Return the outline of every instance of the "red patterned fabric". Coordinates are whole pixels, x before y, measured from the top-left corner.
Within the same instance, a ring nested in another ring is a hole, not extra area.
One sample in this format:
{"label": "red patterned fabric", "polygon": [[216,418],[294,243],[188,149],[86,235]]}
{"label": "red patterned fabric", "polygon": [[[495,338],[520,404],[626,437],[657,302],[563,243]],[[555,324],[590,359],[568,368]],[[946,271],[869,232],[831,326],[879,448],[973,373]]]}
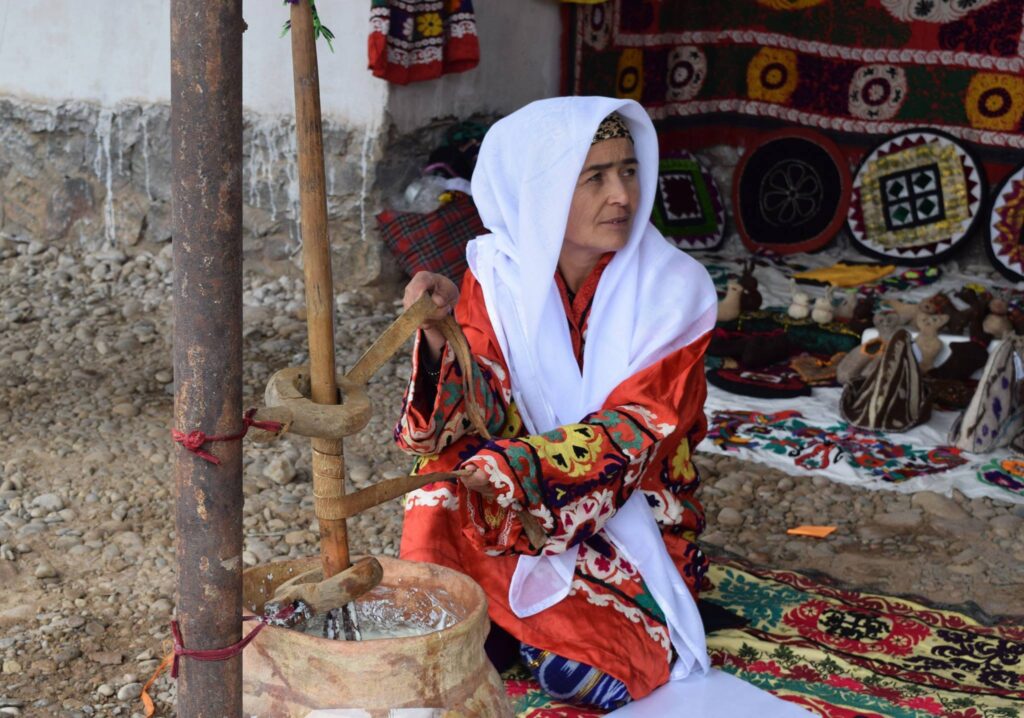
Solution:
{"label": "red patterned fabric", "polygon": [[375,76],[396,84],[405,84],[433,79],[445,74],[461,72],[474,68],[479,62],[480,53],[475,20],[471,0],[372,0],[371,13],[371,31],[368,44],[369,56],[369,67]]}
{"label": "red patterned fabric", "polygon": [[385,244],[392,253],[403,270],[411,276],[421,270],[443,274],[458,284],[467,268],[465,253],[466,243],[475,237],[486,233],[472,200],[469,196],[461,193],[454,193],[454,198],[431,213],[401,213],[387,210],[377,215],[381,234]]}
{"label": "red patterned fabric", "polygon": [[922,124],[946,130],[958,138],[996,146],[1024,147],[1024,59],[1024,0],[974,0],[970,2],[899,0],[878,0],[869,3],[834,0],[759,0],[755,2],[710,3],[705,0],[613,0],[568,10],[567,90],[573,94],[629,97],[642,103],[655,119],[730,113],[846,132],[886,135]]}

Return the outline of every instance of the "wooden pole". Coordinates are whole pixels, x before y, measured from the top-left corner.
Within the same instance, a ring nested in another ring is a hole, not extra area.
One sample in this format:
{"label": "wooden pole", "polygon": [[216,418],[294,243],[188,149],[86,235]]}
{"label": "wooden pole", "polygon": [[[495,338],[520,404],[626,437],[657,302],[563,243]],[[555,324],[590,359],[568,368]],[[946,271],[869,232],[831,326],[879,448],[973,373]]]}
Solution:
{"label": "wooden pole", "polygon": [[[173,295],[174,328],[173,357],[175,388],[174,426],[181,431],[228,435],[239,433],[242,421],[242,1],[172,0],[170,4],[172,213],[174,278]],[[241,640],[242,572],[242,513],[243,509],[241,441],[212,443],[204,447],[219,459],[219,464],[208,462],[178,446],[173,450],[176,491],[177,616],[186,649],[222,649]],[[205,662],[186,657],[180,663],[176,714],[183,718],[218,718],[242,716],[242,659],[240,655],[224,661]]]}
{"label": "wooden pole", "polygon": [[[311,7],[306,0],[291,5],[291,38],[294,79],[301,215],[302,252],[304,268],[312,402],[324,404],[339,404],[335,365],[334,336],[334,303],[330,243],[327,226],[326,189],[317,57]],[[343,440],[313,438],[312,443],[313,488],[316,514],[320,527],[321,558],[324,578],[328,578],[350,566],[346,524],[338,505],[344,492]]]}

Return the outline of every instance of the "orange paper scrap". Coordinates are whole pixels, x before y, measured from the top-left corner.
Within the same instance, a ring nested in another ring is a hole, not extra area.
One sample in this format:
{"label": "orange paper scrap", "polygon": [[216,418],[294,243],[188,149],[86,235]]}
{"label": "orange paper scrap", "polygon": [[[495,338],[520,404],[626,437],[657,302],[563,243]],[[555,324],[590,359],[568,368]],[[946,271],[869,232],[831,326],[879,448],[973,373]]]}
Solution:
{"label": "orange paper scrap", "polygon": [[825,538],[838,528],[835,526],[802,525],[797,527],[788,529],[787,534],[791,535],[815,537],[816,538]]}

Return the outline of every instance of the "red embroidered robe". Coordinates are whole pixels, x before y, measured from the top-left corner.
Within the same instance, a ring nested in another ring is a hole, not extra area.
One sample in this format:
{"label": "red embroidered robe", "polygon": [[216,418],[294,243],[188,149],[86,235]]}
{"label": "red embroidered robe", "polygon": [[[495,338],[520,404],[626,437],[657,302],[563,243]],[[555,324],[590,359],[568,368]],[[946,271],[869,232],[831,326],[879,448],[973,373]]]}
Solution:
{"label": "red embroidered robe", "polygon": [[[475,465],[488,464],[500,495],[491,501],[455,482],[438,482],[407,495],[400,557],[444,565],[474,577],[488,595],[490,618],[520,641],[596,667],[623,681],[634,698],[645,696],[668,679],[671,648],[664,617],[635,568],[618,554],[601,527],[639,487],[654,512],[670,555],[695,597],[707,564],[693,540],[704,527],[703,509],[694,496],[699,480],[690,452],[705,435],[703,357],[709,334],[623,381],[610,394],[601,409],[572,424],[538,435],[527,435],[511,398],[508,369],[486,312],[482,289],[470,271],[466,273],[455,315],[467,336],[474,359],[475,396],[495,440],[487,441],[469,432],[461,375],[450,349],[444,352],[435,396],[428,402],[417,396],[433,389],[418,363],[420,336],[415,343],[413,372],[395,437],[401,448],[419,455],[416,472],[451,471],[473,456]],[[544,526],[548,538],[540,552],[557,554],[578,543],[580,548],[570,594],[556,605],[527,618],[518,618],[509,608],[508,589],[520,553],[534,555],[514,511],[501,506],[528,509]],[[582,360],[589,306],[610,253],[603,258],[573,298],[557,276],[578,362]],[[616,341],[610,336],[592,341]]]}

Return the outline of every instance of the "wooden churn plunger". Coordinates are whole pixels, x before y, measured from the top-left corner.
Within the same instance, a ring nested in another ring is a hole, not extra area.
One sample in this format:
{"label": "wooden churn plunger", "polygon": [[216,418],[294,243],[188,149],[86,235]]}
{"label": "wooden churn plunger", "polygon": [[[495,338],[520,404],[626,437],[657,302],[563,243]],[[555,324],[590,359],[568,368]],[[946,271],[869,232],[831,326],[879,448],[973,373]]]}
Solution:
{"label": "wooden churn plunger", "polygon": [[[301,230],[308,333],[310,397],[316,404],[337,405],[339,401],[335,367],[333,278],[327,224],[326,191],[318,69],[312,11],[309,2],[301,1],[291,5],[290,13],[301,216]],[[320,543],[323,578],[327,579],[350,567],[346,525],[337,508],[338,499],[344,494],[343,446],[341,438],[314,436],[312,440],[312,463],[315,510],[320,525]],[[346,637],[355,638],[353,626],[347,626]]]}
{"label": "wooden churn plunger", "polygon": [[[277,371],[268,384],[265,395],[266,408],[260,410],[257,419],[281,421],[285,431],[311,437],[314,505],[320,528],[321,569],[297,576],[278,588],[272,600],[279,603],[301,600],[316,612],[346,607],[342,619],[346,639],[359,637],[350,602],[378,584],[383,574],[380,565],[372,556],[351,567],[345,520],[364,510],[407,493],[430,482],[463,476],[458,472],[398,477],[346,496],[342,438],[362,430],[372,416],[365,386],[375,372],[403,346],[433,309],[432,298],[424,296],[388,328],[345,375],[338,375],[335,367],[333,283],[327,222],[324,161],[318,72],[312,12],[308,1],[291,4],[291,35],[295,93],[302,242],[310,365]],[[469,346],[455,320],[449,316],[441,327],[462,369],[470,420],[478,434],[491,438],[472,398]],[[543,529],[532,515],[524,511],[518,513],[531,544],[538,548],[544,541]]]}

